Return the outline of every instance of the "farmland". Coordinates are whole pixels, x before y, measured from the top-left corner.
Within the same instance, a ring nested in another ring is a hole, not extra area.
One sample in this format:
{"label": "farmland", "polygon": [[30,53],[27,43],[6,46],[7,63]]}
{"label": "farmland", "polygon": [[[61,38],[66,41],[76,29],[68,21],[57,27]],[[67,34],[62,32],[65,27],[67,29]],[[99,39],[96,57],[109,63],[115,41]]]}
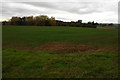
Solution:
{"label": "farmland", "polygon": [[3,73],[3,78],[15,78],[13,77],[20,78],[71,78],[118,78],[118,62],[119,56],[117,51],[118,41],[118,33],[117,29],[109,29],[89,28],[71,27],[67,27],[58,26],[60,27],[47,26],[49,27],[43,26],[9,26],[7,25],[2,27],[2,31],[3,39],[2,37],[3,43]]}

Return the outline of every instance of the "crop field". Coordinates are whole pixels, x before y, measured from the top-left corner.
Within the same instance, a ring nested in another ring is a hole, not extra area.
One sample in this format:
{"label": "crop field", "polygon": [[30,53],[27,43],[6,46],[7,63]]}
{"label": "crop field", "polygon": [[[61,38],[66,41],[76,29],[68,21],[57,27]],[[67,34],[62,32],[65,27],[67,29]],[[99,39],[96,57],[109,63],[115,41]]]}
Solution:
{"label": "crop field", "polygon": [[118,54],[118,30],[116,29],[108,29],[90,28],[70,27],[65,26],[67,27],[58,26],[60,27],[54,26],[56,27],[48,26],[8,26],[8,25],[2,27],[2,48],[3,46],[2,52],[2,56],[3,62],[2,66],[3,74],[3,78],[118,78],[118,61],[120,57]]}

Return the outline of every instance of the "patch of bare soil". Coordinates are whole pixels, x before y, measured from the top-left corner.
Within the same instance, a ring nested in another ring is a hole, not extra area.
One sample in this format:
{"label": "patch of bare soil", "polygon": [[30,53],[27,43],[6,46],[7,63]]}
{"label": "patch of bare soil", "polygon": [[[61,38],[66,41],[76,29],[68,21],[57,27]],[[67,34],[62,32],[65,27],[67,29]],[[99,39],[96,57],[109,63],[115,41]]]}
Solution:
{"label": "patch of bare soil", "polygon": [[42,45],[34,48],[36,50],[45,50],[54,51],[60,53],[68,53],[79,52],[90,51],[94,52],[92,51],[98,51],[99,52],[103,50],[98,49],[100,50],[96,49],[93,49],[95,48],[85,45],[79,45],[67,44],[63,42],[49,42],[47,43]]}
{"label": "patch of bare soil", "polygon": [[112,29],[114,28],[110,28],[102,27],[98,27],[96,28],[103,29]]}
{"label": "patch of bare soil", "polygon": [[67,53],[82,52],[99,52],[110,51],[114,51],[114,49],[110,48],[96,48],[91,46],[78,44],[78,45],[73,44],[69,44],[62,42],[49,42],[47,43],[33,48],[29,47],[22,47],[18,46],[20,47],[16,46],[3,46],[3,48],[14,48],[18,49],[31,50],[44,50],[53,51],[59,53]]}

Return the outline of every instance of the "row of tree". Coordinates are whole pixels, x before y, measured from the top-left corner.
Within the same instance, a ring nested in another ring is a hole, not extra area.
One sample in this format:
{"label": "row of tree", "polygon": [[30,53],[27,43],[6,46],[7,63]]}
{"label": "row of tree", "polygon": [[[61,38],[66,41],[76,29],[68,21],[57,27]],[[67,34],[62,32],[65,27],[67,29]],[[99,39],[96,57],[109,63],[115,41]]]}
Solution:
{"label": "row of tree", "polygon": [[76,21],[66,22],[58,20],[54,19],[56,18],[54,17],[49,18],[49,17],[45,15],[41,15],[39,16],[34,16],[36,17],[31,16],[25,17],[13,17],[8,21],[3,21],[2,24],[5,25],[28,25],[43,26],[70,26],[83,27],[96,28],[98,24],[99,23],[94,23],[94,20],[93,22],[83,23],[82,24],[82,20],[79,20],[75,22]]}
{"label": "row of tree", "polygon": [[35,17],[31,16],[25,17],[13,17],[8,21],[3,21],[3,25],[9,24],[12,25],[34,25],[41,26],[45,26],[50,25],[48,26],[55,24],[55,18],[53,17],[50,18],[46,16],[42,15],[41,16],[37,16]]}

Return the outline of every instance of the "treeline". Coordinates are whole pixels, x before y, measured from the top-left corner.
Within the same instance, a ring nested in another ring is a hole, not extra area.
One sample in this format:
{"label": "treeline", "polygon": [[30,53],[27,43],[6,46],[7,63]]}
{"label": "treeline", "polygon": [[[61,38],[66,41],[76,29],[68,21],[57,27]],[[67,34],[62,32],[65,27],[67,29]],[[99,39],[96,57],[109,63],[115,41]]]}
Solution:
{"label": "treeline", "polygon": [[66,22],[54,19],[56,18],[54,17],[50,17],[49,19],[49,17],[45,15],[41,15],[39,16],[34,16],[36,17],[31,16],[25,17],[13,17],[8,21],[4,21],[3,20],[2,25],[28,25],[33,26],[31,25],[40,26],[70,26],[83,27],[96,28],[98,24],[99,23],[94,23],[94,20],[93,22],[83,23],[82,24],[82,20],[79,20],[75,22],[76,21]]}

